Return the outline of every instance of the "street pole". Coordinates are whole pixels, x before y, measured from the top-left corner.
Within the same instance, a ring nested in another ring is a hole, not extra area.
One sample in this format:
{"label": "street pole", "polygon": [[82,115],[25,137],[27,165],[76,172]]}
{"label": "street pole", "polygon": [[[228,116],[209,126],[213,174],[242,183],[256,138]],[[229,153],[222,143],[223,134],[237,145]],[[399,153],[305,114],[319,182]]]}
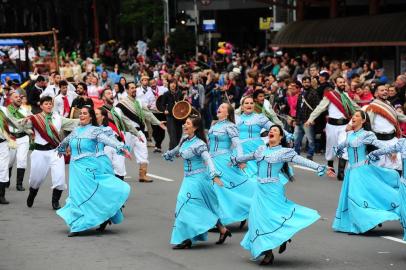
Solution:
{"label": "street pole", "polygon": [[209,42],[209,56],[211,56],[212,52],[212,43],[211,45],[212,42],[211,41],[212,37],[211,32],[210,30],[208,34]]}
{"label": "street pole", "polygon": [[52,28],[53,39],[54,43],[54,49],[56,65],[56,71],[60,72],[59,71],[59,66],[58,43],[57,36],[58,30],[57,30],[54,28]]}
{"label": "street pole", "polygon": [[95,53],[97,53],[98,55],[100,42],[99,33],[99,26],[97,14],[97,7],[96,9],[97,0],[93,0],[93,6],[92,4],[93,12],[93,19],[94,29],[95,47]]}
{"label": "street pole", "polygon": [[195,26],[194,24],[195,32],[195,56],[196,62],[198,59],[198,15],[197,2],[198,1],[194,0],[194,4],[195,20]]}
{"label": "street pole", "polygon": [[164,18],[164,55],[165,61],[166,63],[169,51],[169,46],[168,41],[170,28],[169,27],[169,7],[168,0],[163,0]]}

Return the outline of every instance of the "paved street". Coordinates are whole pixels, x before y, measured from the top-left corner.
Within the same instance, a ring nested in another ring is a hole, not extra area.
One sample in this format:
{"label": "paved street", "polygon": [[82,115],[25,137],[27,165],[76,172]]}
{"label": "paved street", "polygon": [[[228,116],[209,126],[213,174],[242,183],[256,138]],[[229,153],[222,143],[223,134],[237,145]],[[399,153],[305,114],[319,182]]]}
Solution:
{"label": "paved street", "polygon": [[[43,185],[32,210],[26,207],[25,202],[28,191],[21,193],[16,191],[14,177],[11,189],[7,191],[7,197],[11,204],[7,206],[0,206],[0,270],[73,269],[166,269],[223,269],[259,269],[258,263],[250,261],[249,253],[242,249],[239,244],[245,232],[238,230],[237,224],[231,227],[234,236],[221,246],[214,244],[219,235],[211,232],[208,243],[200,243],[189,250],[172,250],[169,244],[177,191],[181,182],[182,172],[181,159],[173,163],[163,161],[158,154],[151,154],[150,173],[162,177],[151,184],[140,184],[137,180],[138,171],[133,161],[126,161],[130,178],[126,179],[132,188],[132,193],[125,209],[126,218],[123,224],[109,227],[103,235],[91,230],[82,237],[68,238],[66,225],[51,209],[50,200],[51,196],[50,179]],[[395,240],[401,240],[401,228],[397,222],[385,223],[383,227],[365,236],[356,236],[332,232],[331,225],[341,184],[326,177],[318,178],[311,172],[296,168],[296,181],[286,186],[289,198],[301,204],[318,210],[322,217],[317,223],[295,236],[284,255],[276,255],[275,264],[268,268],[289,269],[406,269],[406,244]],[[27,188],[28,172],[24,183]],[[389,235],[391,240],[382,238]]]}

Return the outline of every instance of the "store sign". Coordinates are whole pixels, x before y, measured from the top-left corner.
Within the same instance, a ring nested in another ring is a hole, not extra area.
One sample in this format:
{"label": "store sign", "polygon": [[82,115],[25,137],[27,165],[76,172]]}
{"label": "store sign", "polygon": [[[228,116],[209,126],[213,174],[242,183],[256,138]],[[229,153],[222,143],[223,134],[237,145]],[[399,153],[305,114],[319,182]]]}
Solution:
{"label": "store sign", "polygon": [[209,19],[211,20],[203,20],[203,31],[210,32],[215,31],[216,29],[216,23],[214,19]]}
{"label": "store sign", "polygon": [[262,30],[271,30],[273,18],[271,17],[260,17],[259,20],[259,29]]}

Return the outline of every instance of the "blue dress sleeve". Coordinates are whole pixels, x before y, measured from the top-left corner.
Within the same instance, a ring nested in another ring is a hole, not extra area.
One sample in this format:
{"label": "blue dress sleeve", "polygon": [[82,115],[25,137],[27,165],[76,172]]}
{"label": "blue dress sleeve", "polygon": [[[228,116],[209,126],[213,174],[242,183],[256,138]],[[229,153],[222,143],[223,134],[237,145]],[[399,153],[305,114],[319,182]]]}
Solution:
{"label": "blue dress sleeve", "polygon": [[187,137],[183,137],[180,141],[180,143],[174,148],[170,150],[167,150],[162,156],[165,160],[169,161],[173,161],[175,157],[179,155],[180,146],[181,146],[183,142],[186,138]]}
{"label": "blue dress sleeve", "polygon": [[282,160],[285,162],[292,162],[298,165],[299,165],[316,170],[316,171],[319,176],[323,176],[326,172],[327,170],[326,166],[322,165],[319,164],[315,162],[305,158],[299,155],[292,149],[288,149],[283,155]]}
{"label": "blue dress sleeve", "polygon": [[219,177],[223,174],[219,171],[217,171],[210,155],[206,144],[202,143],[192,149],[193,153],[197,156],[199,156],[203,159],[207,166],[208,172],[210,176],[211,179],[214,179],[215,177]]}
{"label": "blue dress sleeve", "polygon": [[74,129],[69,135],[65,137],[59,145],[56,150],[59,154],[66,154],[67,149],[72,138],[73,139],[76,135],[76,133]]}
{"label": "blue dress sleeve", "polygon": [[170,150],[167,150],[162,156],[165,160],[169,161],[173,161],[175,157],[179,154],[180,144],[178,145],[174,148]]}
{"label": "blue dress sleeve", "polygon": [[347,132],[346,138],[344,142],[341,143],[336,146],[333,147],[333,150],[335,154],[338,158],[341,158],[344,153],[344,150],[347,146],[348,148],[348,137],[349,133]]}
{"label": "blue dress sleeve", "polygon": [[239,139],[239,132],[237,127],[235,124],[231,124],[226,127],[226,131],[231,140],[233,148],[236,149],[237,155],[237,156],[241,156],[243,155],[243,151],[242,146]]}
{"label": "blue dress sleeve", "polygon": [[[92,134],[96,140],[98,142],[116,149],[117,153],[122,153],[124,149],[128,148],[122,142],[118,141],[114,135],[110,136],[108,135],[111,134],[115,134],[111,131],[109,131],[104,127],[96,127],[92,132]],[[107,128],[110,129],[112,128]]]}
{"label": "blue dress sleeve", "polygon": [[402,152],[403,145],[404,145],[406,141],[403,137],[402,139],[399,139],[397,143],[391,146],[384,147],[379,149],[375,150],[368,154],[368,156],[367,156],[370,161],[377,161],[381,155],[383,155],[395,153]]}
{"label": "blue dress sleeve", "polygon": [[263,150],[264,151],[266,147],[267,146],[260,146],[255,152],[240,156],[232,156],[230,157],[232,166],[236,166],[241,163],[245,163],[252,160],[256,160],[258,161],[264,158]]}
{"label": "blue dress sleeve", "polygon": [[362,141],[362,143],[368,145],[372,145],[380,149],[386,147],[386,145],[377,139],[376,135],[372,132],[370,131],[366,131]]}
{"label": "blue dress sleeve", "polygon": [[262,114],[258,114],[258,116],[256,117],[258,117],[257,121],[258,125],[267,130],[269,130],[273,124],[266,116]]}

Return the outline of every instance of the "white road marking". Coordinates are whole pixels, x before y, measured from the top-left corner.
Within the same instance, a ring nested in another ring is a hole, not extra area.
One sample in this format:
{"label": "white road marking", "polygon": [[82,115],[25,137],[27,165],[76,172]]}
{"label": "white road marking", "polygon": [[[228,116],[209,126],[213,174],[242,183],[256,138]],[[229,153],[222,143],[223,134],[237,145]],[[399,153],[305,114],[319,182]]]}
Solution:
{"label": "white road marking", "polygon": [[169,182],[174,182],[175,180],[160,176],[148,173],[147,176],[148,176],[155,179],[164,181]]}
{"label": "white road marking", "polygon": [[387,236],[381,236],[381,237],[386,239],[389,240],[404,244],[406,244],[406,241],[404,241],[401,239],[395,237]]}
{"label": "white road marking", "polygon": [[316,171],[310,168],[305,167],[300,165],[293,165],[294,167],[300,169],[309,171],[314,172]]}
{"label": "white road marking", "polygon": [[126,176],[123,178],[127,179],[131,179],[133,177],[129,176]]}
{"label": "white road marking", "polygon": [[[381,236],[381,237],[386,239],[389,240],[397,242],[402,244],[406,244],[406,241],[403,240],[395,237],[387,236]],[[294,167],[299,169],[315,172],[315,170],[299,165],[294,165]],[[383,252],[377,252],[380,253],[385,253]]]}

